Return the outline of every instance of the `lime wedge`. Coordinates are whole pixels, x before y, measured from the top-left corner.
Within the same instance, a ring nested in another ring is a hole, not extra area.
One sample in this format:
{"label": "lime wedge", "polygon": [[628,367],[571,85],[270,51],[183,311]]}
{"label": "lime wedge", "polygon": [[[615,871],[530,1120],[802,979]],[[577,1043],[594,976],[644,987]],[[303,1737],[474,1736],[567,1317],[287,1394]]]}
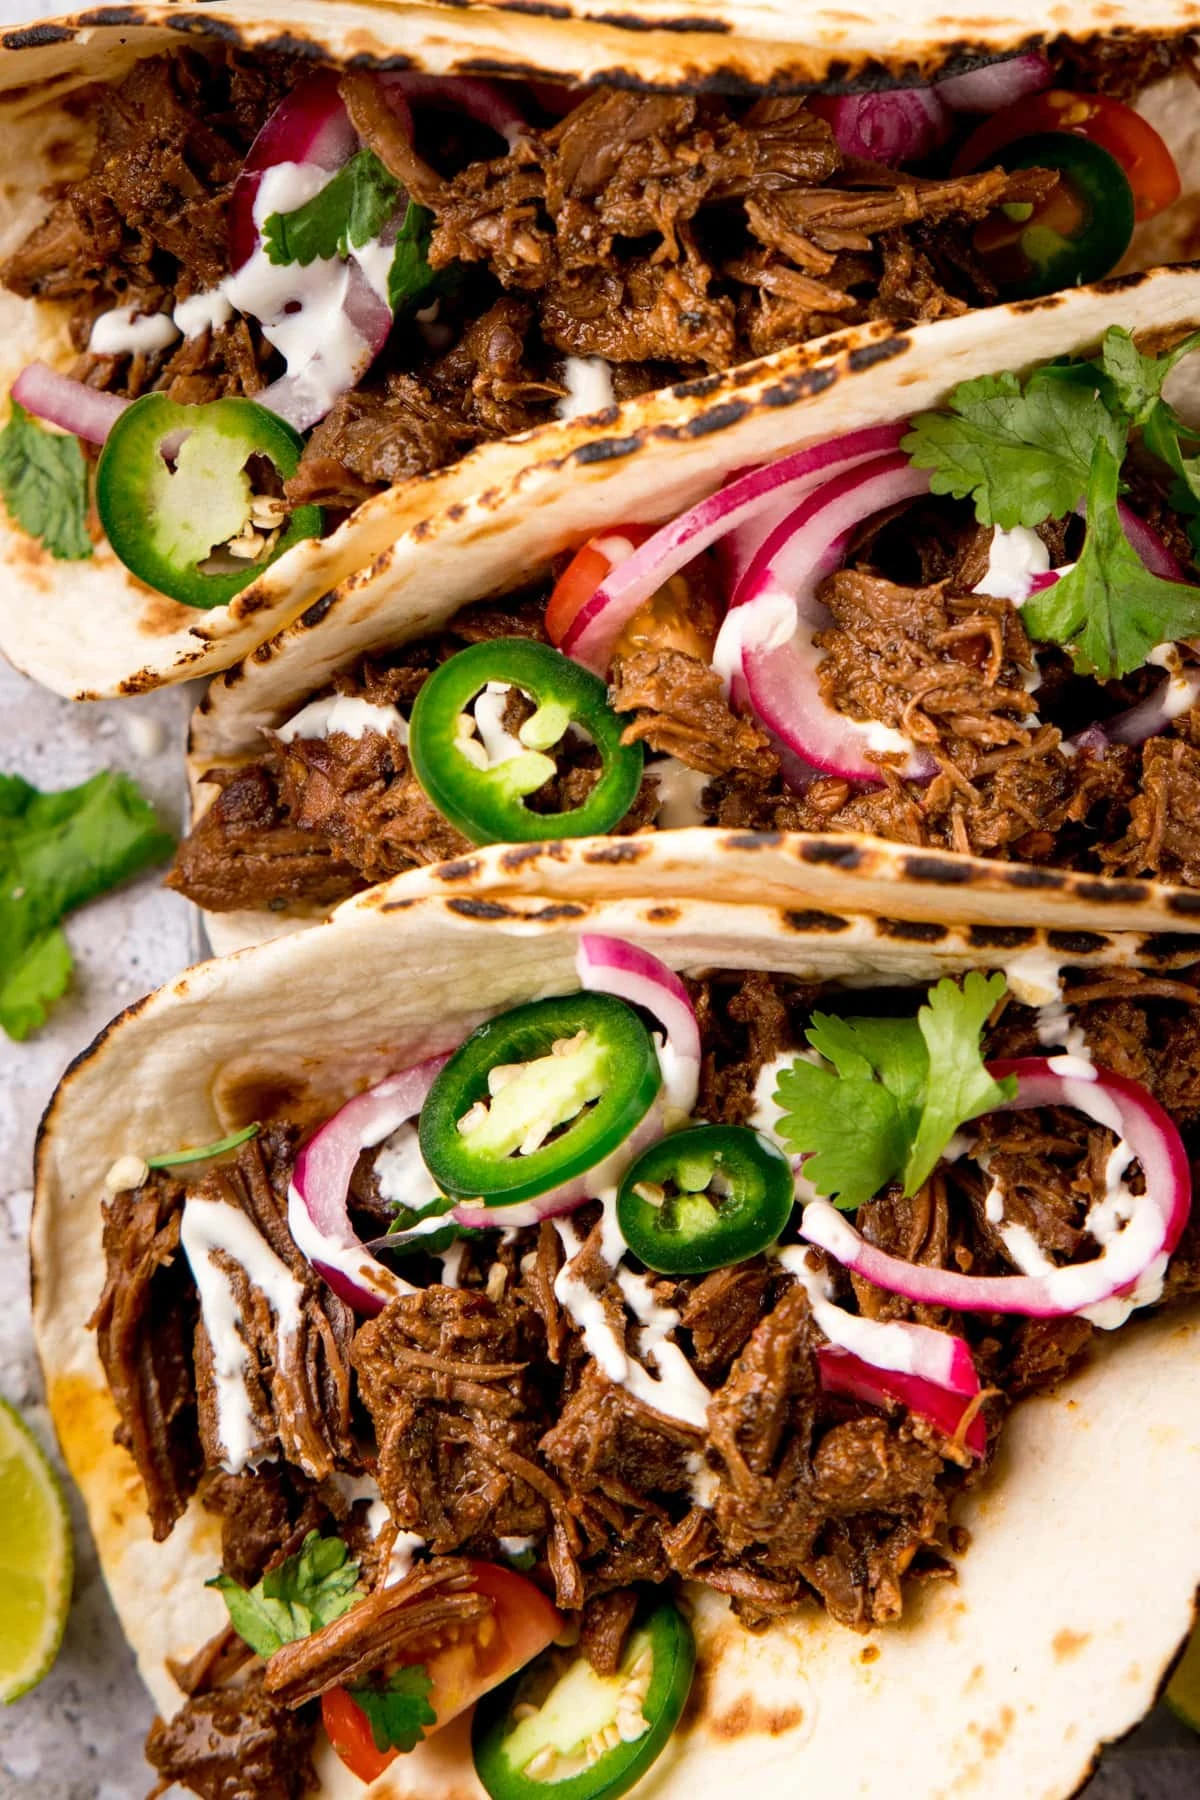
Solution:
{"label": "lime wedge", "polygon": [[46,1457],[15,1410],[0,1399],[0,1701],[10,1702],[33,1687],[52,1667],[63,1634],[71,1595],[73,1556],[68,1510],[62,1488]]}
{"label": "lime wedge", "polygon": [[1195,1730],[1200,1731],[1200,1627],[1193,1633],[1182,1658],[1167,1687],[1165,1697],[1168,1703],[1181,1719]]}

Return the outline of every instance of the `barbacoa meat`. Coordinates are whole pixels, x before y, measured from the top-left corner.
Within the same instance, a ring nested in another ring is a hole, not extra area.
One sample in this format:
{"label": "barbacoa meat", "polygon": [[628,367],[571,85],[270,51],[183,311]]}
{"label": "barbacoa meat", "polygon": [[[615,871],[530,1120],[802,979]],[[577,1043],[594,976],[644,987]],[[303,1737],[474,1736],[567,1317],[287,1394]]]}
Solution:
{"label": "barbacoa meat", "polygon": [[314,1711],[297,1712],[271,1700],[264,1692],[260,1675],[248,1683],[217,1689],[188,1698],[170,1721],[155,1719],[146,1742],[146,1757],[160,1777],[150,1800],[178,1783],[205,1800],[299,1800],[315,1784],[312,1750],[317,1721]]}
{"label": "barbacoa meat", "polygon": [[[797,98],[765,99],[749,106],[714,96],[643,95],[599,86],[555,125],[525,130],[504,156],[462,161],[441,139],[414,145],[368,75],[343,74],[340,90],[359,135],[433,219],[430,263],[443,278],[431,306],[396,331],[360,386],[340,398],[310,436],[288,498],[345,512],[378,490],[458,459],[473,443],[516,433],[551,417],[564,391],[564,356],[603,356],[611,365],[619,398],[870,318],[931,319],[997,298],[965,239],[975,221],[1000,204],[1040,199],[1056,178],[1037,171],[990,171],[938,180],[844,160],[828,125]],[[229,197],[250,145],[276,104],[304,73],[286,56],[186,49],[141,60],[120,82],[96,88],[97,141],[92,165],[8,258],[1,276],[15,294],[68,303],[78,378],[129,398],[157,390],[184,404],[258,391],[282,372],[282,360],[252,323],[240,318],[157,352],[103,357],[87,350],[94,318],[117,305],[156,314],[215,287],[229,273]]]}

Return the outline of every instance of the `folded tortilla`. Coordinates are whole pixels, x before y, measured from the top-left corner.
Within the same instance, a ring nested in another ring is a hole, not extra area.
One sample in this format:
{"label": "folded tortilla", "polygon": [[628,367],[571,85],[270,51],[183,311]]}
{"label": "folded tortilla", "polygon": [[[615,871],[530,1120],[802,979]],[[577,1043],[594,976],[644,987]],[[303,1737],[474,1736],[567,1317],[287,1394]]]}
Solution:
{"label": "folded tortilla", "polygon": [[[889,1800],[898,1792],[1006,1800],[1017,1794],[1068,1796],[1086,1776],[1099,1746],[1129,1729],[1153,1701],[1192,1617],[1200,1569],[1200,1420],[1193,1400],[1200,1361],[1200,1317],[1178,1310],[1110,1335],[1086,1371],[1060,1394],[1022,1402],[1006,1428],[1005,1449],[958,1516],[972,1536],[955,1583],[933,1583],[914,1596],[901,1625],[860,1638],[814,1610],[750,1635],[711,1592],[698,1595],[699,1685],[684,1727],[638,1792],[656,1800],[714,1800],[734,1783]],[[845,915],[805,931],[775,908],[689,900],[556,903],[535,896],[485,905],[432,897],[409,904],[393,886],[346,905],[338,922],[190,971],[116,1020],[66,1074],[46,1113],[39,1141],[33,1240],[35,1325],[51,1411],[71,1472],[81,1487],[107,1581],[147,1685],[164,1714],[181,1703],[166,1660],[185,1659],[225,1622],[221,1599],[203,1586],[219,1559],[219,1525],[194,1502],[165,1544],[153,1544],[133,1463],[110,1439],[116,1416],[86,1320],[103,1284],[99,1202],[106,1173],[119,1156],[210,1139],[281,1103],[299,1120],[319,1118],[383,1074],[454,1044],[484,1015],[532,997],[574,990],[578,934],[598,930],[643,945],[678,969],[759,968],[854,987],[917,982],[1049,947],[1040,932],[1011,930],[1000,948],[948,927],[936,945],[909,942],[888,924]],[[393,1764],[369,1791],[381,1800],[480,1800],[463,1722]],[[1195,955],[1177,945],[1099,933],[1070,956],[1078,965],[1170,967]],[[325,1745],[318,1759],[323,1795],[363,1793]]]}
{"label": "folded tortilla", "polygon": [[[887,422],[942,404],[958,382],[1006,368],[1027,369],[1052,357],[1091,353],[1114,319],[1131,320],[1146,344],[1169,341],[1200,321],[1200,269],[1179,267],[1110,281],[1045,302],[1032,301],[897,333],[885,326],[845,333],[808,352],[808,396],[798,400],[774,367],[761,366],[752,379],[723,378],[691,414],[692,432],[665,425],[629,441],[606,429],[567,457],[529,463],[507,490],[485,494],[424,521],[315,608],[212,683],[192,718],[189,764],[194,814],[201,817],[217,791],[205,775],[255,761],[267,731],[289,719],[355,659],[434,634],[468,602],[529,585],[559,552],[622,518],[673,517],[744,468],[840,433]],[[1062,928],[1177,929],[1195,921],[1200,897],[1192,888],[922,849],[859,834],[756,834],[695,828],[618,838],[494,847],[400,877],[410,892],[702,893],[718,863],[733,898],[767,898],[795,909],[852,907],[917,921],[957,920],[1023,925],[1034,891],[1044,919]],[[273,936],[319,916],[311,910],[208,913],[209,936],[219,953]],[[1175,396],[1186,412],[1196,402],[1187,394]]]}
{"label": "folded tortilla", "polygon": [[[0,145],[8,144],[0,255],[12,247],[44,213],[46,189],[86,167],[91,131],[81,88],[125,73],[135,60],[189,40],[281,51],[362,66],[417,68],[435,73],[539,74],[669,88],[709,86],[738,94],[824,83],[915,81],[986,55],[1045,42],[1045,20],[1028,1],[967,25],[929,9],[895,6],[851,17],[835,8],[715,3],[694,13],[672,1],[614,12],[591,0],[582,6],[345,5],[332,10],[317,0],[300,0],[283,13],[268,0],[227,0],[218,17],[208,7],[134,6],[14,30],[0,37]],[[624,404],[613,419],[558,422],[484,446],[455,465],[372,498],[325,540],[300,543],[226,605],[202,612],[148,590],[100,542],[89,562],[59,563],[17,529],[0,533],[0,648],[20,668],[63,694],[80,698],[132,692],[221,669],[239,659],[447,508],[509,487],[526,471],[573,469],[573,458],[624,457],[664,439],[678,445],[718,429],[726,378],[705,380],[701,392],[666,393]],[[1140,102],[1170,140],[1184,175],[1184,198],[1135,238],[1127,266],[1177,260],[1194,250],[1194,197],[1200,178],[1200,112],[1192,83],[1179,76],[1147,88]],[[881,327],[777,353],[750,368],[750,386],[773,391],[788,415],[833,368],[889,355],[923,337]],[[0,382],[6,390],[22,365],[38,357],[61,369],[73,360],[61,305],[25,301],[0,292]],[[1075,40],[1161,43],[1186,33],[1196,21],[1184,0],[1157,0],[1149,7],[1119,1],[1071,20]]]}

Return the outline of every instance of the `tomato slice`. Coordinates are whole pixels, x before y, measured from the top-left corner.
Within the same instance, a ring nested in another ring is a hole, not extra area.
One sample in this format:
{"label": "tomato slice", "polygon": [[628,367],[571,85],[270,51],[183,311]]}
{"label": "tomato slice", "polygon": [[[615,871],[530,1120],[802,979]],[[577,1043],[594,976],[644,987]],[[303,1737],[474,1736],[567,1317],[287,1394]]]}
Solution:
{"label": "tomato slice", "polygon": [[1155,129],[1131,107],[1107,97],[1052,89],[1018,101],[992,115],[967,138],[954,161],[953,174],[962,174],[1003,159],[998,153],[1022,139],[1050,131],[1070,133],[1088,138],[1111,154],[1124,171],[1134,194],[1136,219],[1140,222],[1156,215],[1180,197],[1181,178],[1169,148]]}
{"label": "tomato slice", "polygon": [[[436,1731],[471,1706],[480,1696],[506,1680],[543,1651],[564,1629],[560,1612],[533,1582],[501,1565],[480,1561],[471,1563],[474,1590],[492,1599],[493,1611],[463,1638],[443,1644],[429,1657],[414,1653],[407,1661],[423,1664],[433,1685],[427,1698],[437,1716]],[[347,1689],[338,1687],[322,1695],[322,1722],[335,1752],[350,1771],[366,1783],[373,1781],[400,1752],[377,1749],[368,1719]]]}
{"label": "tomato slice", "polygon": [[546,632],[553,644],[560,644],[579,611],[615,566],[629,556],[657,527],[637,525],[614,525],[591,539],[577,552],[556,583],[545,614]]}

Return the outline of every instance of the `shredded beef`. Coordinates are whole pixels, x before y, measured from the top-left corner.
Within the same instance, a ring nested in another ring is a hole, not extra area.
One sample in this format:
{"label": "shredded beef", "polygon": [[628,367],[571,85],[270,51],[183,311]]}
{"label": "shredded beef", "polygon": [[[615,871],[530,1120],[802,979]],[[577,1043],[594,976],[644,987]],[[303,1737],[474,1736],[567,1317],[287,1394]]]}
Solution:
{"label": "shredded beef", "polygon": [[626,1588],[595,1596],[584,1609],[581,1624],[581,1650],[598,1674],[609,1676],[617,1672],[638,1602],[637,1591]]}
{"label": "shredded beef", "polygon": [[733,714],[723,696],[721,676],[710,666],[677,650],[643,651],[617,659],[612,674],[611,704],[617,712],[635,714],[623,733],[623,743],[648,742],[655,750],[678,757],[690,767],[715,775],[741,770],[767,779],[777,771],[778,759],[765,732],[749,718]]}
{"label": "shredded beef", "polygon": [[226,1687],[189,1698],[169,1722],[156,1718],[146,1742],[146,1757],[161,1777],[154,1794],[158,1795],[177,1782],[205,1800],[300,1800],[315,1781],[312,1756],[316,1714],[291,1711],[266,1696],[260,1678],[236,1687]]}
{"label": "shredded beef", "polygon": [[[271,1128],[241,1147],[234,1162],[218,1165],[195,1188],[197,1199],[231,1207],[241,1212],[301,1286],[300,1326],[282,1345],[274,1312],[265,1294],[251,1282],[243,1266],[225,1252],[210,1252],[230,1282],[239,1313],[239,1333],[248,1352],[244,1378],[256,1436],[251,1460],[280,1456],[316,1481],[340,1467],[355,1467],[358,1458],[351,1435],[351,1392],[348,1354],[354,1318],[350,1310],[317,1275],[295,1245],[287,1228],[287,1192],[292,1160],[293,1134]],[[224,1458],[211,1343],[202,1319],[196,1326],[195,1355],[200,1434],[208,1466],[217,1466]]]}
{"label": "shredded beef", "polygon": [[197,1399],[190,1352],[197,1314],[195,1290],[178,1242],[184,1188],[168,1176],[153,1172],[143,1187],[119,1194],[104,1205],[103,1247],[106,1267],[105,1285],[89,1324],[96,1330],[98,1349],[120,1421],[115,1437],[131,1453],[142,1480],[155,1539],[165,1539],[185,1508],[202,1468],[197,1431]]}
{"label": "shredded beef", "polygon": [[299,1546],[310,1530],[320,1530],[330,1519],[329,1507],[316,1489],[298,1470],[282,1463],[234,1474],[217,1468],[206,1477],[200,1493],[205,1509],[221,1519],[222,1570],[244,1586],[252,1586],[272,1563]]}
{"label": "shredded beef", "polygon": [[280,795],[280,773],[277,762],[262,761],[242,767],[218,770],[205,778],[219,789],[210,806],[181,843],[166,883],[207,910],[219,912],[246,907],[278,911],[301,903],[323,908],[349,896],[361,886],[359,874],[331,843],[289,824]]}

